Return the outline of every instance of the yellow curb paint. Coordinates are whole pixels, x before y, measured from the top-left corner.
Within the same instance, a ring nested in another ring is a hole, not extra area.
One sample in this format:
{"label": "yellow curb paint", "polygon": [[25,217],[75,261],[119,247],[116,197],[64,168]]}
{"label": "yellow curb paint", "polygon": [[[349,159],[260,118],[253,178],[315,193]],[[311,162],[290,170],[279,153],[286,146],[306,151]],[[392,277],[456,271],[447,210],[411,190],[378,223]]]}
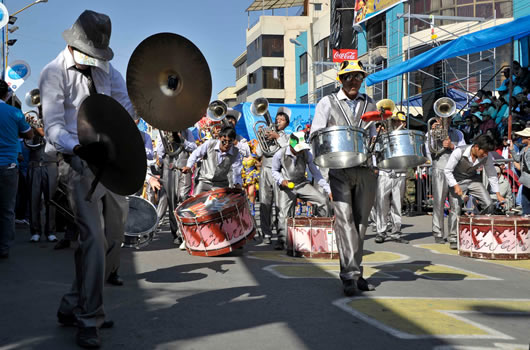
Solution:
{"label": "yellow curb paint", "polygon": [[[524,260],[493,260],[483,259],[467,258],[470,259],[474,259],[475,261],[479,261],[502,265],[513,268],[530,271],[530,259]],[[458,255],[458,250],[451,250],[448,245],[436,244],[420,244],[418,245],[413,245],[416,247],[430,250],[430,251],[441,254]]]}
{"label": "yellow curb paint", "polygon": [[[324,264],[339,265],[339,260],[337,259],[310,258],[300,257],[291,257],[286,255],[285,252],[267,251],[249,251],[247,256],[256,259],[280,262],[288,262],[298,264]],[[370,264],[394,262],[407,260],[409,257],[405,255],[391,252],[381,251],[372,252],[366,250],[363,259],[363,264]]]}
{"label": "yellow curb paint", "polygon": [[411,339],[435,337],[460,338],[488,338],[511,339],[509,336],[466,318],[466,314],[472,314],[491,315],[491,317],[499,317],[495,314],[507,316],[512,315],[516,317],[530,317],[530,299],[493,299],[433,298],[357,297],[353,299],[341,299],[333,303],[338,307],[371,324],[400,338]]}

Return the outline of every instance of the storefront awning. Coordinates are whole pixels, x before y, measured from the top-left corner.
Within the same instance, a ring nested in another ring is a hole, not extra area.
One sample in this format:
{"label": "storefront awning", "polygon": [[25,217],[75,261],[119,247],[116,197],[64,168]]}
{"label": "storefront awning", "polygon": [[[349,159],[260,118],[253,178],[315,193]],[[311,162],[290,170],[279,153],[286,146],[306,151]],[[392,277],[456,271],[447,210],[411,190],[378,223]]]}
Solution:
{"label": "storefront awning", "polygon": [[304,0],[254,0],[250,6],[246,10],[246,12],[257,11],[285,8],[304,6]]}

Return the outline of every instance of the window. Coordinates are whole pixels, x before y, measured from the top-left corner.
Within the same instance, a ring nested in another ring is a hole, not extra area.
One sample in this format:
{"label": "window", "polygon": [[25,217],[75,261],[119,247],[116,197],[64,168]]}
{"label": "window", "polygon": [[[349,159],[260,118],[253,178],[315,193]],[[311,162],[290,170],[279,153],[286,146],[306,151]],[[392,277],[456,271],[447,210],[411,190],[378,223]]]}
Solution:
{"label": "window", "polygon": [[253,63],[257,60],[262,57],[283,57],[284,53],[283,44],[283,35],[262,35],[252,42],[247,48],[247,64],[249,65]]}
{"label": "window", "polygon": [[248,85],[254,85],[256,82],[256,78],[255,73],[251,73],[249,74],[248,75],[248,82],[247,80]]}
{"label": "window", "polygon": [[314,5],[314,10],[317,11],[321,11],[322,9],[322,4],[320,3],[316,3],[312,4]]}
{"label": "window", "polygon": [[247,64],[245,60],[243,63],[236,67],[236,80],[238,80],[246,75],[247,68]]}
{"label": "window", "polygon": [[307,83],[308,79],[308,64],[307,57],[308,59],[307,53],[305,53],[299,57],[300,80],[300,85],[303,84]]}
{"label": "window", "polygon": [[332,58],[331,51],[329,43],[329,37],[319,41],[314,47],[313,57],[314,57],[315,70],[317,75],[322,73],[330,69],[335,68],[331,65],[318,64],[318,62],[331,62]]}
{"label": "window", "polygon": [[249,79],[248,90],[248,94],[251,95],[256,92],[262,89],[284,89],[284,71],[283,67],[261,67],[255,71],[248,74]]}
{"label": "window", "polygon": [[371,49],[381,46],[386,46],[386,17],[383,13],[372,20],[368,20],[366,32],[366,36],[368,40],[368,48]]}

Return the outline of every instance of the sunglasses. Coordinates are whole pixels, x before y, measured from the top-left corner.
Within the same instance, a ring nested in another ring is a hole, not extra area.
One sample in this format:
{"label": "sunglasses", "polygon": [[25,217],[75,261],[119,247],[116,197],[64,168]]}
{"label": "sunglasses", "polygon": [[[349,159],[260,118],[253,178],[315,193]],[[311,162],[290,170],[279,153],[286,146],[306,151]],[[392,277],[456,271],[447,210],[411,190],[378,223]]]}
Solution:
{"label": "sunglasses", "polygon": [[220,140],[220,143],[224,145],[227,145],[233,143],[233,140]]}
{"label": "sunglasses", "polygon": [[343,79],[348,82],[352,81],[353,80],[360,82],[362,82],[364,79],[364,74],[362,73],[351,73],[343,75]]}

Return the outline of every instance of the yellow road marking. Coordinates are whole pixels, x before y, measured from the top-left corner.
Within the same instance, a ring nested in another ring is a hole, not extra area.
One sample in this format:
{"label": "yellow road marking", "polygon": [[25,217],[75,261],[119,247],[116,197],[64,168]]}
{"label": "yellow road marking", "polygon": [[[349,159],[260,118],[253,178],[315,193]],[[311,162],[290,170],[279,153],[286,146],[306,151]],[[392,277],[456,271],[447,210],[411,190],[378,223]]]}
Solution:
{"label": "yellow road marking", "polygon": [[[287,262],[299,264],[324,264],[339,265],[339,259],[331,259],[295,257],[286,256],[285,252],[269,251],[248,251],[248,257],[254,258],[262,260],[267,260],[281,262]],[[373,252],[369,251],[365,251],[365,254],[363,258],[363,264],[372,264],[394,262],[407,260],[409,257],[405,255],[386,251],[379,251]]]}
{"label": "yellow road marking", "polygon": [[507,316],[513,315],[519,319],[522,327],[528,324],[524,319],[530,319],[530,299],[489,299],[433,298],[357,297],[353,299],[348,298],[337,300],[334,304],[349,313],[399,338],[411,339],[437,337],[448,338],[481,338],[512,339],[510,336],[465,318],[467,314],[474,313],[496,317],[500,314]]}
{"label": "yellow road marking", "polygon": [[[524,260],[494,260],[480,259],[468,258],[478,261],[486,262],[495,264],[502,265],[513,268],[530,271],[530,259]],[[430,250],[430,251],[441,254],[458,255],[457,250],[451,250],[448,245],[444,244],[420,244],[418,245],[413,245],[416,247]]]}

